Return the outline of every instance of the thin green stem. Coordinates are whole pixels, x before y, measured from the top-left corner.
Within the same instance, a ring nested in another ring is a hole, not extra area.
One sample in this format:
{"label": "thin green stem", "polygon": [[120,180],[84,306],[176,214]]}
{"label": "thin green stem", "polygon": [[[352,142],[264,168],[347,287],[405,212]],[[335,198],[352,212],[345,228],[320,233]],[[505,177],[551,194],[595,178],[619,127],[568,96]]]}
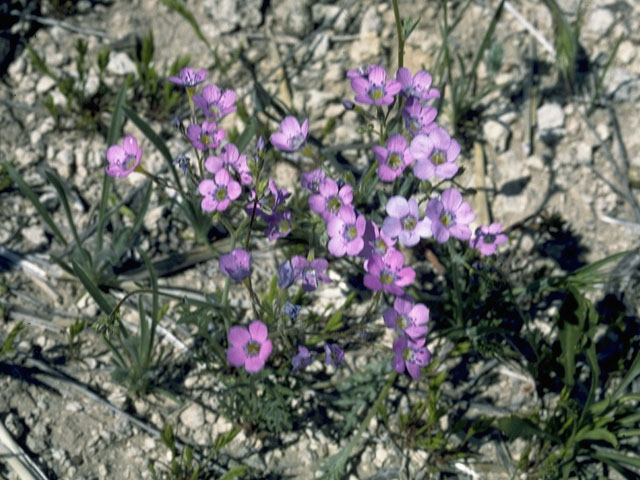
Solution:
{"label": "thin green stem", "polygon": [[398,3],[398,0],[391,0],[392,5],[393,7],[398,39],[398,68],[403,68],[404,44],[403,32]]}

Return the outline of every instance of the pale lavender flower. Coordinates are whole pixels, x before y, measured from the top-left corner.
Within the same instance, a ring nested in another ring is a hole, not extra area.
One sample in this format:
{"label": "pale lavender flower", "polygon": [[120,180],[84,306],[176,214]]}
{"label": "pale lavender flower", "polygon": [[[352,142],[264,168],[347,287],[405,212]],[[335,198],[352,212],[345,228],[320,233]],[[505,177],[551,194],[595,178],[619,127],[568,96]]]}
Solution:
{"label": "pale lavender flower", "polygon": [[307,119],[300,125],[297,119],[292,116],[287,116],[282,121],[280,125],[280,130],[272,134],[270,138],[271,143],[280,150],[288,152],[293,152],[298,150],[304,146],[309,132],[309,119]]}
{"label": "pale lavender flower", "polygon": [[349,185],[344,185],[339,189],[337,182],[330,178],[327,178],[318,185],[318,193],[310,196],[308,201],[310,209],[314,212],[319,213],[326,222],[336,215],[342,206],[347,205],[351,205],[353,198],[353,188]]}
{"label": "pale lavender flower", "polygon": [[311,352],[304,346],[299,346],[298,351],[299,353],[292,358],[292,373],[305,368],[312,363],[315,356],[315,352]]}
{"label": "pale lavender flower", "polygon": [[401,175],[405,168],[411,164],[414,160],[407,145],[407,141],[403,135],[399,134],[393,134],[387,141],[386,146],[374,146],[373,150],[378,161],[378,175],[381,180],[385,182],[391,182]]}
{"label": "pale lavender flower", "polygon": [[410,98],[403,109],[402,113],[405,120],[405,125],[407,129],[414,136],[421,133],[428,133],[437,115],[437,109],[428,105],[421,105],[419,101],[414,98]]}
{"label": "pale lavender flower", "polygon": [[296,273],[291,261],[292,260],[286,259],[278,268],[278,276],[277,283],[278,287],[284,290],[291,286],[296,279]]}
{"label": "pale lavender flower", "polygon": [[429,310],[423,303],[415,304],[411,297],[407,296],[403,297],[396,297],[393,307],[388,307],[383,313],[383,317],[385,324],[388,328],[396,329],[402,334],[407,336],[412,340],[417,340],[425,336],[428,330],[429,314]]}
{"label": "pale lavender flower", "polygon": [[[262,217],[267,222],[268,218],[275,213],[278,207],[283,204],[290,195],[285,188],[279,189],[273,179],[269,179],[267,188],[263,193],[256,206],[256,214]],[[250,201],[246,209],[247,213],[251,216],[255,202],[255,190],[251,191]]]}
{"label": "pale lavender flower", "polygon": [[251,323],[248,328],[240,326],[231,327],[228,334],[228,341],[230,346],[227,351],[227,359],[232,366],[237,367],[244,366],[247,373],[255,373],[259,371],[264,367],[266,360],[272,352],[272,343],[268,338],[268,330],[265,324],[256,320]]}
{"label": "pale lavender flower", "polygon": [[401,196],[394,196],[389,199],[386,206],[386,210],[389,216],[385,218],[382,226],[381,231],[391,238],[398,238],[403,245],[409,247],[415,246],[421,239],[431,236],[431,221],[427,218],[419,219],[418,205],[414,197],[408,200]]}
{"label": "pale lavender flower", "polygon": [[404,258],[401,252],[390,248],[384,256],[373,254],[365,263],[365,269],[367,272],[364,277],[364,285],[371,290],[376,291],[383,290],[394,295],[403,295],[403,288],[412,283],[415,278],[415,272],[413,268],[409,267],[404,267]]}
{"label": "pale lavender flower", "polygon": [[386,80],[387,75],[385,69],[378,65],[372,65],[367,69],[366,73],[362,75],[354,71],[350,71],[347,75],[350,80],[352,88],[356,94],[355,101],[366,104],[372,104],[380,106],[393,104],[395,95],[401,90],[402,86],[397,80],[393,79]]}
{"label": "pale lavender flower", "polygon": [[302,187],[306,189],[315,194],[319,193],[319,185],[325,178],[325,172],[320,169],[314,169],[313,171],[307,172],[302,173],[301,178],[301,183]]}
{"label": "pale lavender flower", "polygon": [[109,164],[105,169],[107,175],[114,177],[123,178],[127,176],[136,169],[140,162],[142,154],[142,148],[138,147],[137,139],[132,135],[127,135],[124,139],[123,146],[117,145],[113,145],[108,148],[106,153],[106,157]]}
{"label": "pale lavender flower", "polygon": [[407,97],[413,97],[423,102],[432,99],[440,97],[440,91],[435,88],[431,88],[432,78],[428,72],[424,71],[419,71],[412,77],[410,70],[403,67],[398,69],[396,76],[396,79],[402,84],[402,93]]}
{"label": "pale lavender flower", "polygon": [[310,292],[316,290],[320,282],[327,283],[331,282],[329,276],[325,273],[328,267],[328,261],[323,258],[314,260],[310,263],[305,257],[299,256],[292,257],[291,262],[296,272],[296,279],[302,279],[302,289],[307,292]]}
{"label": "pale lavender flower", "polygon": [[251,264],[251,254],[242,248],[235,248],[232,252],[222,255],[219,260],[219,267],[221,271],[233,279],[234,281],[239,282],[250,276]]}
{"label": "pale lavender flower", "polygon": [[202,90],[202,95],[194,95],[193,100],[195,104],[202,110],[205,116],[210,117],[217,121],[226,115],[235,111],[237,107],[234,104],[236,97],[235,91],[229,90],[222,92],[218,86],[213,84],[205,86]]}
{"label": "pale lavender flower", "polygon": [[424,339],[417,342],[409,340],[404,337],[394,339],[393,348],[395,355],[393,362],[393,368],[399,373],[404,373],[405,367],[412,378],[417,379],[420,377],[420,367],[428,365],[431,355],[428,348],[424,347]]}
{"label": "pale lavender flower", "polygon": [[446,179],[451,178],[458,172],[458,167],[455,162],[461,150],[460,146],[456,140],[451,138],[447,132],[441,127],[437,126],[425,134],[418,135],[411,141],[410,151],[416,161],[413,168],[414,173],[416,177],[422,180],[429,180],[435,177],[441,179]]}
{"label": "pale lavender flower", "polygon": [[325,357],[325,361],[328,366],[332,366],[336,367],[336,368],[340,366],[344,359],[344,352],[341,348],[334,344],[324,343]]}
{"label": "pale lavender flower", "polygon": [[206,77],[206,70],[202,69],[195,72],[192,68],[186,67],[179,72],[179,76],[172,76],[168,77],[169,81],[177,85],[185,87],[193,87],[205,81]]}
{"label": "pale lavender flower", "polygon": [[341,257],[347,254],[353,256],[358,254],[364,248],[364,241],[362,237],[365,231],[366,221],[364,215],[356,215],[355,209],[350,205],[345,205],[339,210],[337,215],[330,219],[327,225],[327,233],[330,238],[328,245],[329,252],[337,257]]}
{"label": "pale lavender flower", "polygon": [[440,243],[444,243],[449,239],[450,235],[461,240],[469,240],[471,235],[469,224],[475,220],[475,215],[467,202],[463,202],[462,195],[454,188],[449,188],[443,192],[441,199],[437,198],[430,199],[426,209],[426,215],[431,221],[431,228],[434,238]]}
{"label": "pale lavender flower", "polygon": [[291,212],[289,211],[281,212],[277,211],[270,215],[264,215],[263,217],[267,224],[265,231],[265,235],[268,237],[269,241],[274,241],[280,238],[284,238],[290,234],[292,229],[291,216]]}
{"label": "pale lavender flower", "polygon": [[471,247],[478,249],[483,256],[488,256],[493,255],[496,251],[498,246],[507,242],[507,236],[502,231],[501,223],[495,222],[490,225],[482,225],[476,229],[474,237],[470,243]]}
{"label": "pale lavender flower", "polygon": [[206,179],[201,181],[198,188],[200,194],[204,196],[201,202],[201,206],[203,210],[208,212],[213,211],[223,211],[227,209],[231,201],[239,197],[242,188],[237,182],[233,180],[225,169],[220,169],[215,175],[214,179]]}
{"label": "pale lavender flower", "polygon": [[363,250],[359,254],[360,257],[367,259],[374,253],[383,256],[387,251],[390,248],[396,243],[396,239],[391,238],[381,231],[377,224],[373,221],[369,220],[366,225],[365,232],[363,236],[364,244]]}
{"label": "pale lavender flower", "polygon": [[217,126],[215,122],[210,122],[204,121],[202,125],[192,124],[187,128],[186,134],[193,146],[195,148],[202,151],[209,149],[217,148],[226,135],[225,131]]}
{"label": "pale lavender flower", "polygon": [[214,156],[210,156],[205,160],[204,165],[208,172],[215,173],[222,168],[226,168],[230,174],[237,174],[242,185],[249,185],[252,181],[251,173],[247,163],[247,158],[245,154],[240,155],[237,147],[233,144],[227,144],[222,148],[220,157]]}

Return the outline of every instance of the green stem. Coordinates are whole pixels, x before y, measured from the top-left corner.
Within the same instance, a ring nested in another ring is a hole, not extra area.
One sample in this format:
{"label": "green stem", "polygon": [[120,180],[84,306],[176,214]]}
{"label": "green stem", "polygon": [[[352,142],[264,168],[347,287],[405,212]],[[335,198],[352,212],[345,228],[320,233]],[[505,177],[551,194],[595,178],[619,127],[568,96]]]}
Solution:
{"label": "green stem", "polygon": [[398,68],[403,68],[404,44],[404,40],[403,36],[401,20],[400,15],[398,4],[398,0],[391,0],[391,1],[393,7],[396,26],[398,39]]}

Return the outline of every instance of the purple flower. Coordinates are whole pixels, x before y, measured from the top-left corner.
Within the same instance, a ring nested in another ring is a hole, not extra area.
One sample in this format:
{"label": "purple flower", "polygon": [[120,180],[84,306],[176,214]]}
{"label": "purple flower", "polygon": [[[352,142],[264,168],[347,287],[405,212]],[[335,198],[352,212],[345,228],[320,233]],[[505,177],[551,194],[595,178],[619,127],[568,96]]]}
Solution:
{"label": "purple flower", "polygon": [[426,216],[431,219],[431,229],[435,238],[438,242],[443,243],[447,241],[451,235],[461,240],[469,240],[471,233],[468,225],[475,220],[475,215],[467,202],[463,202],[462,195],[454,188],[449,188],[443,192],[442,199],[434,198],[429,201],[426,210]]}
{"label": "purple flower", "polygon": [[205,81],[206,77],[206,72],[204,68],[196,72],[191,68],[187,67],[179,71],[179,76],[172,76],[168,77],[169,81],[177,85],[187,87],[193,87]]}
{"label": "purple flower", "polygon": [[209,149],[213,149],[218,147],[220,143],[225,137],[226,133],[223,129],[218,129],[215,122],[210,122],[204,121],[201,126],[196,124],[189,125],[187,129],[186,134],[193,146],[195,148],[202,151]]}
{"label": "purple flower", "polygon": [[301,183],[302,187],[308,190],[312,193],[317,194],[319,191],[319,185],[325,178],[325,172],[320,169],[316,169],[309,172],[302,173],[301,178]]}
{"label": "purple flower", "polygon": [[286,211],[284,212],[276,212],[271,215],[263,217],[268,224],[264,234],[268,237],[269,241],[273,241],[288,236],[292,229],[291,218],[291,211]]}
{"label": "purple flower", "polygon": [[305,258],[301,256],[295,256],[290,260],[296,272],[296,279],[302,279],[302,289],[307,292],[310,292],[316,290],[320,281],[330,284],[331,280],[325,272],[328,267],[328,261],[325,259],[316,259],[310,262]]}
{"label": "purple flower", "polygon": [[222,92],[217,85],[206,85],[202,91],[202,95],[194,95],[193,100],[195,104],[202,110],[206,117],[210,117],[217,121],[226,115],[235,111],[237,107],[234,104],[236,97],[235,91],[229,90]]}
{"label": "purple flower", "polygon": [[489,256],[495,253],[499,245],[506,243],[508,237],[502,232],[502,228],[500,223],[495,222],[488,226],[484,225],[481,226],[476,229],[474,237],[470,243],[471,247],[478,249],[483,256]]}
{"label": "purple flower", "polygon": [[403,109],[402,113],[405,120],[406,127],[414,136],[421,133],[428,133],[429,129],[437,115],[437,109],[429,105],[422,106],[419,101],[414,98],[410,98]]}
{"label": "purple flower", "polygon": [[327,233],[330,238],[328,245],[329,252],[337,257],[341,257],[347,254],[352,256],[356,255],[363,249],[364,245],[363,236],[365,231],[366,221],[364,215],[356,215],[355,209],[351,205],[347,205],[340,208],[338,214],[331,219],[327,225]]}
{"label": "purple flower", "polygon": [[241,192],[241,186],[231,178],[228,171],[221,169],[216,172],[214,179],[206,179],[201,181],[198,188],[200,194],[204,196],[201,203],[202,209],[208,212],[216,210],[223,211],[227,209],[231,201],[237,199]]}
{"label": "purple flower", "polygon": [[219,267],[222,272],[230,277],[237,282],[242,281],[250,275],[251,258],[251,254],[245,250],[240,248],[236,248],[232,252],[222,255],[219,260]]}
{"label": "purple flower", "polygon": [[425,336],[428,330],[429,314],[429,309],[423,304],[415,304],[409,296],[403,297],[396,297],[393,307],[388,307],[383,313],[383,317],[386,327],[398,330],[412,340],[417,340]]}
{"label": "purple flower", "polygon": [[287,116],[281,122],[279,131],[272,134],[270,138],[271,143],[280,150],[288,152],[293,152],[299,150],[305,144],[309,130],[309,119],[307,119],[300,125],[297,119],[292,116]]}
{"label": "purple flower", "polygon": [[395,355],[393,362],[393,368],[399,373],[404,373],[405,367],[413,379],[418,379],[420,375],[420,367],[425,366],[429,363],[431,355],[429,351],[424,345],[424,339],[418,342],[411,341],[404,337],[394,339],[393,348]]}
{"label": "purple flower", "polygon": [[278,276],[277,283],[278,287],[284,290],[293,284],[296,278],[296,273],[291,261],[292,260],[285,260],[278,268]]}
{"label": "purple flower", "polygon": [[410,151],[407,146],[407,142],[404,136],[400,134],[394,134],[387,140],[386,147],[380,146],[374,146],[373,149],[379,164],[377,172],[380,179],[386,182],[391,182],[401,175],[405,168],[414,161]]}
{"label": "purple flower", "polygon": [[[285,202],[290,195],[286,189],[279,189],[273,179],[269,179],[268,184],[268,189],[259,200],[256,206],[256,214],[260,215],[265,221],[269,221],[269,217],[275,213],[277,208]],[[251,195],[251,200],[247,206],[246,210],[249,215],[252,214],[255,202],[255,190],[252,190]]]}
{"label": "purple flower", "polygon": [[440,97],[440,91],[435,88],[430,88],[432,83],[432,77],[427,71],[418,71],[413,78],[409,69],[403,67],[397,70],[396,78],[402,84],[402,93],[407,97],[413,97],[423,102],[431,99]]}
{"label": "purple flower", "polygon": [[266,148],[266,144],[263,136],[261,135],[260,135],[257,140],[256,145],[256,150],[259,154],[260,153],[264,152]]}
{"label": "purple flower", "polygon": [[174,164],[178,166],[183,172],[184,176],[186,173],[190,160],[186,155],[181,154],[174,160]]}
{"label": "purple flower", "polygon": [[226,168],[231,173],[236,173],[240,179],[242,185],[249,185],[252,181],[251,173],[247,163],[246,155],[240,155],[237,147],[233,144],[227,144],[222,148],[220,157],[212,156],[207,157],[204,163],[205,168],[210,172],[215,174],[219,170],[222,168]]}
{"label": "purple flower", "polygon": [[368,259],[373,253],[383,256],[387,251],[390,248],[396,243],[396,239],[391,238],[381,231],[377,224],[371,220],[367,222],[364,235],[363,234],[364,247],[359,256]]}
{"label": "purple flower", "polygon": [[254,373],[260,371],[264,366],[266,360],[272,352],[272,343],[268,338],[268,330],[265,324],[256,320],[251,323],[248,328],[240,326],[231,327],[228,334],[228,339],[230,346],[227,352],[227,359],[232,366],[236,367],[244,366],[248,373]]}
{"label": "purple flower", "polygon": [[351,80],[351,86],[356,94],[355,101],[366,104],[372,104],[380,106],[385,105],[389,105],[394,102],[394,97],[402,88],[401,83],[394,79],[386,80],[386,72],[384,68],[378,65],[373,65],[368,68],[366,73],[362,75],[354,71],[350,71],[347,75]]}
{"label": "purple flower", "polygon": [[318,193],[314,194],[309,197],[309,206],[312,211],[319,213],[326,222],[336,215],[342,206],[346,205],[350,205],[353,199],[353,188],[349,185],[344,185],[339,189],[337,184],[332,178],[327,178],[318,185]]}
{"label": "purple flower", "polygon": [[410,150],[413,156],[416,160],[413,170],[416,177],[422,180],[429,180],[434,177],[442,179],[452,178],[458,170],[458,166],[454,163],[460,152],[460,146],[456,140],[451,138],[445,130],[441,127],[437,126],[431,130],[428,134],[421,134],[416,136],[411,143]]}
{"label": "purple flower", "polygon": [[311,364],[316,354],[314,352],[310,352],[307,348],[303,346],[299,346],[298,351],[299,353],[292,358],[292,372],[296,373],[295,372],[306,367]]}
{"label": "purple flower", "polygon": [[290,303],[292,302],[286,301],[283,307],[283,310],[286,315],[293,321],[295,321],[300,312],[301,308],[301,306]]}
{"label": "purple flower", "polygon": [[113,145],[108,148],[106,153],[106,157],[109,164],[105,170],[107,175],[114,177],[124,178],[134,171],[139,164],[142,154],[142,148],[139,148],[136,138],[131,135],[127,135],[123,141],[123,146],[117,145]]}
{"label": "purple flower", "polygon": [[325,357],[325,361],[328,366],[332,366],[339,367],[344,359],[344,352],[341,348],[334,344],[324,343]]}
{"label": "purple flower", "polygon": [[364,285],[371,290],[376,291],[383,290],[394,295],[403,295],[402,288],[407,286],[412,283],[415,278],[415,272],[413,268],[403,266],[404,260],[403,254],[394,249],[389,249],[384,256],[373,254],[365,263],[365,269],[367,272],[364,277]]}
{"label": "purple flower", "polygon": [[426,217],[421,220],[419,218],[418,204],[414,198],[411,198],[407,201],[403,196],[394,196],[389,199],[386,206],[386,210],[389,216],[385,218],[382,226],[381,231],[391,238],[399,238],[400,243],[408,247],[414,246],[423,238],[431,237],[431,221]]}

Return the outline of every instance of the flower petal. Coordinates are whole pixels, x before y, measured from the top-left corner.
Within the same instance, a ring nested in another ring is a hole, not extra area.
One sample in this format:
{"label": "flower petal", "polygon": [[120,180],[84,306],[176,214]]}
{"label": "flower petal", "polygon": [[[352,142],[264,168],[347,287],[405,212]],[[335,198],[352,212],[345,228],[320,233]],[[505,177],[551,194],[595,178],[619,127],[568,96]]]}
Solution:
{"label": "flower petal", "polygon": [[257,342],[261,343],[267,340],[268,330],[265,324],[258,320],[252,322],[249,326],[249,332],[253,340]]}

